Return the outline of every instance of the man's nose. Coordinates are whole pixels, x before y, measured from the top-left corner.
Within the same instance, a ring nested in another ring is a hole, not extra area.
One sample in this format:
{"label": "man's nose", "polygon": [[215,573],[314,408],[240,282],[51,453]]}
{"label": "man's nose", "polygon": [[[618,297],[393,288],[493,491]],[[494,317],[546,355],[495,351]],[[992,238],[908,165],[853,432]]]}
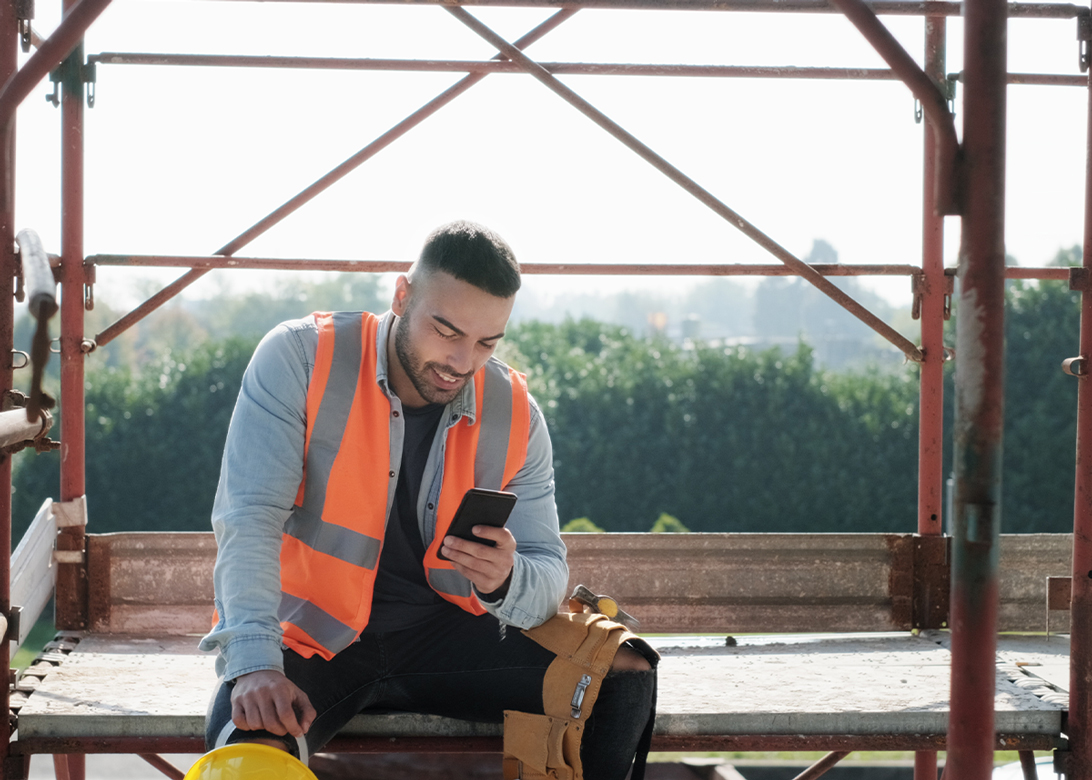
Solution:
{"label": "man's nose", "polygon": [[452,346],[447,359],[449,366],[461,375],[469,374],[473,367],[473,345],[469,344],[462,343]]}

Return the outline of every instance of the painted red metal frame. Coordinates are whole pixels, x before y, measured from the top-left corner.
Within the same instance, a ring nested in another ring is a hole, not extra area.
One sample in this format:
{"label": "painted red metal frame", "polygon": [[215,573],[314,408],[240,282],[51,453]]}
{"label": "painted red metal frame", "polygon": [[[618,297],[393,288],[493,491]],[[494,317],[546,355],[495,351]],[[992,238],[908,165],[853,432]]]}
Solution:
{"label": "painted red metal frame", "polygon": [[963,98],[963,229],[959,280],[961,286],[957,346],[960,364],[956,374],[955,477],[950,614],[952,654],[949,749],[944,773],[951,780],[989,780],[993,766],[994,694],[988,689],[995,677],[1001,501],[1004,365],[1004,238],[1007,36],[1006,7],[1000,0],[968,0],[964,17],[964,48],[975,55],[966,59]]}
{"label": "painted red metal frame", "polygon": [[849,751],[833,751],[826,755],[809,767],[803,772],[797,775],[793,780],[814,780],[824,774],[842,761],[845,757],[849,755]]}
{"label": "painted red metal frame", "polygon": [[[87,57],[88,61],[104,65],[144,65],[199,67],[219,67],[364,71],[457,72],[512,74],[524,72],[517,64],[503,61],[436,60],[230,55],[197,55],[170,53],[105,52]],[[755,66],[621,63],[542,62],[538,65],[553,75],[591,75],[795,79],[846,80],[900,80],[900,76],[892,69],[837,67]],[[1008,73],[1008,84],[1071,86],[1087,87],[1087,78],[1078,75],[1021,73]],[[962,81],[962,72],[946,75],[942,72],[931,76],[938,84],[945,80]]]}
{"label": "painted red metal frame", "polygon": [[[528,7],[554,9],[563,5],[591,9],[609,9],[741,12],[785,12],[840,13],[837,9],[825,0],[673,0],[669,3],[662,0],[580,0],[580,2],[560,3],[556,0],[476,0],[475,7]],[[873,0],[868,4],[878,15],[927,16],[962,16],[962,5],[958,2],[890,0]],[[1065,3],[1013,2],[1005,5],[1009,18],[1050,18],[1059,19],[1074,18],[1089,14],[1089,7]],[[425,3],[443,5],[445,0],[338,0],[342,2],[361,4],[393,4],[418,5]],[[299,0],[281,0],[285,2],[296,2]],[[319,3],[324,0],[308,0]]]}
{"label": "painted red metal frame", "polygon": [[[1070,675],[1070,698],[1067,731],[1071,743],[1067,769],[1074,780],[1089,780],[1092,776],[1092,383],[1086,374],[1078,378],[1077,445],[1076,458],[1074,519],[1074,545],[1072,567]],[[1092,359],[1092,289],[1086,284],[1092,273],[1092,70],[1088,76],[1088,146],[1086,160],[1085,217],[1083,243],[1083,283],[1081,287],[1080,353],[1087,366]]]}
{"label": "painted red metal frame", "polygon": [[[924,128],[922,234],[923,272],[919,279],[921,338],[923,358],[920,365],[919,418],[918,533],[924,536],[939,536],[943,529],[943,454],[944,438],[943,415],[943,366],[945,359],[943,333],[948,286],[943,263],[944,222],[935,205],[937,159],[935,132],[930,124]],[[939,82],[945,71],[946,17],[925,17],[924,71],[929,77]],[[937,750],[916,751],[914,780],[936,780],[938,763]]]}
{"label": "painted red metal frame", "polygon": [[[862,751],[945,750],[950,744],[945,734],[847,735],[779,735],[726,735],[654,736],[652,742],[653,751],[684,752],[704,750],[752,752],[767,751]],[[198,753],[204,751],[204,739],[200,737],[147,737],[108,738],[30,738],[13,743],[12,752],[18,755],[99,753]],[[502,751],[502,737],[355,737],[342,735],[332,739],[327,747],[329,752],[362,753],[415,752],[486,753]],[[1050,750],[1060,746],[1061,740],[1049,735],[996,735],[994,744],[997,750]]]}
{"label": "painted red metal frame", "polygon": [[[367,71],[460,72],[503,74],[520,74],[524,71],[515,63],[504,61],[437,60],[226,55],[204,55],[124,52],[104,52],[88,57],[88,61],[104,65],[145,65],[207,67],[222,67]],[[554,74],[660,76],[825,79],[893,80],[899,78],[891,70],[862,68],[798,67],[614,63],[539,62],[542,67]]]}
{"label": "painted red metal frame", "polygon": [[[500,50],[512,63],[425,62],[414,69],[467,69],[473,73],[218,251],[218,258],[87,258],[90,263],[179,265],[191,271],[113,328],[116,333],[215,267],[327,267],[331,270],[405,270],[405,263],[280,260],[232,257],[237,251],[489,73],[519,69],[535,77],[781,260],[785,266],[541,265],[524,268],[529,273],[639,273],[725,275],[800,275],[833,297],[922,364],[922,429],[920,438],[919,533],[938,534],[941,523],[940,461],[944,301],[948,282],[941,258],[943,224],[935,212],[961,208],[964,219],[961,304],[967,327],[960,327],[961,376],[956,382],[961,425],[957,432],[956,540],[954,545],[952,722],[949,736],[811,737],[781,736],[658,738],[657,749],[681,750],[715,743],[723,749],[913,749],[919,751],[916,773],[920,780],[936,767],[936,750],[948,746],[952,778],[988,778],[993,749],[1048,749],[1057,745],[1055,738],[995,737],[992,733],[993,652],[996,624],[996,569],[1002,408],[1001,341],[1004,278],[1069,279],[1069,269],[1005,269],[1003,247],[1005,83],[1074,84],[1077,77],[1005,72],[1005,17],[1072,18],[1089,15],[1089,9],[1075,5],[969,0],[965,3],[876,0],[870,10],[857,0],[835,0],[889,61],[893,70],[797,69],[794,78],[903,78],[925,105],[932,129],[926,132],[925,213],[922,269],[905,266],[820,268],[802,263],[553,77],[556,72],[638,73],[773,76],[773,69],[711,68],[534,62],[518,51],[577,10],[565,9],[512,46],[458,6],[446,8]],[[62,394],[67,449],[60,496],[66,501],[83,494],[82,307],[86,268],[83,258],[82,87],[65,92],[62,115],[65,148],[62,251]],[[1079,457],[1076,488],[1073,608],[1073,673],[1068,731],[1072,744],[1071,777],[1092,780],[1092,727],[1089,723],[1092,658],[1088,637],[1092,619],[1092,457]],[[10,246],[13,238],[13,118],[16,105],[75,44],[109,0],[66,1],[67,17],[22,70],[17,70],[13,34],[0,43],[0,72],[6,74],[0,105],[0,246]],[[918,278],[923,326],[921,351],[830,285],[825,275],[858,275],[906,272]],[[954,129],[944,95],[934,86],[943,79],[943,18],[965,10],[967,58],[963,152],[968,165],[958,167]],[[13,752],[136,752],[200,749],[200,740],[73,740],[68,743],[15,743]],[[926,68],[920,70],[884,30],[873,14],[926,15]],[[832,13],[825,0],[681,0],[672,9]],[[6,507],[0,520],[7,551],[0,549],[0,608],[7,610],[7,569],[10,552],[10,490],[1,490]],[[1081,380],[1078,449],[1092,441],[1092,390]],[[663,0],[584,0],[580,8],[663,8]],[[11,295],[1,317],[5,348],[0,370],[11,385]],[[1081,355],[1092,352],[1092,295],[1083,297]],[[338,750],[391,750],[391,740],[337,740]],[[1092,278],[1092,210],[1086,222],[1084,279]],[[553,7],[549,0],[483,0],[476,5]],[[459,740],[459,750],[496,750],[500,743]],[[374,67],[407,67],[403,61],[350,61]],[[1087,208],[1092,209],[1092,153],[1089,149]],[[12,4],[1,2],[0,24],[11,20]],[[422,748],[411,740],[399,740],[399,750]],[[10,488],[10,467],[2,465],[0,476]],[[70,767],[75,777],[83,772],[78,761]],[[1092,139],[1092,102],[1090,98],[1089,135]],[[307,67],[327,67],[312,59]]]}
{"label": "painted red metal frame", "polygon": [[[5,196],[0,194],[0,247],[8,247],[9,251],[0,255],[3,271],[0,275],[0,380],[4,389],[13,387],[14,308],[15,276],[19,259],[13,249],[16,233],[14,226],[14,193],[9,188]],[[10,568],[11,546],[11,457],[2,457],[0,461],[0,612],[7,617],[11,611]],[[0,30],[7,30],[8,34],[0,35],[0,80],[7,84],[17,71],[18,61],[15,9],[12,3],[0,3]],[[6,162],[6,169],[0,172],[0,189],[14,184],[15,138],[14,123],[9,121],[0,131],[0,165]],[[5,670],[10,667],[10,642],[0,640],[0,660]],[[8,761],[10,744],[7,738],[0,741],[0,773]],[[10,691],[6,684],[0,696],[1,713],[8,711],[10,704]]]}
{"label": "painted red metal frame", "polygon": [[[405,261],[317,260],[297,258],[261,258],[176,256],[92,255],[86,259],[87,264],[133,267],[188,267],[200,269],[254,269],[386,273],[407,271],[412,263]],[[782,265],[756,264],[619,264],[597,263],[564,264],[552,263],[520,263],[520,273],[534,275],[617,275],[712,276],[794,276],[794,270]],[[813,268],[824,275],[835,276],[910,276],[922,271],[917,266],[902,264],[815,264]]]}
{"label": "painted red metal frame", "polygon": [[[226,270],[259,269],[289,271],[299,270],[362,273],[404,273],[412,264],[408,261],[380,260],[331,260],[296,258],[148,255],[89,255],[85,260],[86,265],[133,267],[183,267],[201,270],[221,269]],[[782,264],[701,264],[649,263],[645,264],[611,263],[521,263],[521,272],[533,275],[639,275],[688,276],[795,276],[795,270]],[[907,264],[812,264],[812,268],[824,276],[914,276],[924,272],[923,268]],[[1069,281],[1073,275],[1070,267],[1005,266],[1005,279],[1024,279]],[[941,277],[954,277],[956,269],[938,268]],[[951,285],[939,279],[938,284],[946,288]]]}
{"label": "painted red metal frame", "polygon": [[[83,334],[84,242],[84,86],[81,78],[74,82],[66,81],[62,86],[61,112],[62,122],[62,181],[61,204],[62,211],[61,302],[60,313],[61,431],[84,431],[84,355],[82,349]],[[85,438],[65,435],[61,447],[60,500],[65,503],[85,495]],[[71,602],[82,600],[82,567],[77,564],[59,564],[58,571],[59,592],[72,594],[67,600],[60,595],[56,600],[57,628],[83,629],[81,604]],[[84,529],[78,526],[64,529],[57,539],[58,549],[83,551]],[[73,13],[75,0],[63,0],[66,14]]]}
{"label": "painted red metal frame", "polygon": [[[419,60],[363,58],[329,58],[274,56],[162,54],[157,53],[104,52],[88,57],[88,61],[106,65],[156,65],[165,66],[311,69],[322,70],[432,72],[458,72],[511,74],[524,72],[512,62],[452,60]],[[668,64],[542,62],[538,65],[553,75],[591,75],[787,79],[850,80],[875,81],[900,80],[900,76],[892,69],[837,67],[748,66]],[[1007,84],[1087,87],[1087,79],[1080,75],[1022,73],[1008,73]],[[946,76],[949,80],[962,81],[962,72]],[[938,83],[945,80],[944,73],[932,77]]]}
{"label": "painted red metal frame", "polygon": [[959,214],[960,208],[957,175],[959,144],[956,134],[953,115],[949,109],[947,98],[938,85],[913,59],[879,20],[874,11],[861,0],[831,0],[858,29],[909,88],[922,107],[933,134],[934,159],[933,163],[934,192],[933,205],[939,214]]}

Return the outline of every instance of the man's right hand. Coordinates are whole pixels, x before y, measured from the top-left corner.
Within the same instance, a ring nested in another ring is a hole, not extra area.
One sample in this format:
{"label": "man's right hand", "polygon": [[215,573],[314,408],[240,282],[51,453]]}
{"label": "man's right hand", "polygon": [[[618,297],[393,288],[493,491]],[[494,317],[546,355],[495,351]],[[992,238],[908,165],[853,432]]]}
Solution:
{"label": "man's right hand", "polygon": [[274,670],[262,670],[237,677],[231,694],[232,708],[232,721],[238,729],[251,731],[263,729],[279,736],[287,734],[298,737],[306,733],[316,716],[316,712],[305,693],[289,680],[282,672]]}

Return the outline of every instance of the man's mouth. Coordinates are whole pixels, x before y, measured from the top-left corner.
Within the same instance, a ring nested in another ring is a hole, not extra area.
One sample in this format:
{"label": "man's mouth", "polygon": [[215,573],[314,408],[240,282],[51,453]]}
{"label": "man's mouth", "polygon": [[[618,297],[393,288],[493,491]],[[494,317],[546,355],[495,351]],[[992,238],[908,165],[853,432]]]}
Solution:
{"label": "man's mouth", "polygon": [[433,367],[433,370],[437,377],[445,384],[454,385],[465,378],[458,374],[450,374]]}

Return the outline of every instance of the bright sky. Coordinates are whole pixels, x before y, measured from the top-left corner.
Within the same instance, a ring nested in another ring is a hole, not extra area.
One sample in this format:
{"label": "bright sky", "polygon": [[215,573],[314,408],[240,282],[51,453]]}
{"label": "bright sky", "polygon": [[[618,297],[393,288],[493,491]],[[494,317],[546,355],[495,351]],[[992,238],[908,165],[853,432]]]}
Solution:
{"label": "bright sky", "polygon": [[[528,75],[496,75],[489,77],[238,255],[359,259],[412,259],[429,229],[452,218],[468,218],[490,225],[508,239],[522,262],[776,262],[763,251]],[[455,81],[460,74],[233,69],[99,65],[96,107],[87,112],[86,253],[210,254]],[[901,83],[588,76],[561,76],[565,83],[799,257],[806,255],[816,237],[832,243],[844,263],[921,263],[922,125],[914,123],[914,99]],[[496,51],[440,7],[116,0],[87,35],[87,54],[109,51],[273,54],[305,56],[489,59]],[[859,33],[841,16],[697,12],[613,12],[584,10],[527,51],[532,58],[551,61],[886,67]],[[1041,265],[1082,238],[1087,92],[1079,87],[1009,87],[1007,247],[1023,265]],[[34,227],[51,253],[60,251],[59,112],[42,98],[51,85],[44,81],[18,112],[17,228]],[[1009,24],[1009,65],[1012,72],[1079,73],[1075,20],[1013,20]],[[550,15],[542,9],[470,9],[501,35],[512,41]],[[96,296],[112,302],[134,304],[153,289],[131,272],[100,270]],[[884,15],[882,19],[913,56],[923,51],[923,20]],[[259,283],[254,275],[222,270],[192,288],[197,295]],[[528,287],[557,294],[605,282],[600,278],[529,279]],[[948,20],[948,72],[960,70],[963,26],[958,18]],[[45,36],[58,22],[58,2],[39,2],[34,27]],[[875,287],[897,303],[909,302],[909,281],[901,278]],[[956,264],[959,220],[946,219],[946,264]],[[613,278],[610,287],[677,287],[677,282]],[[154,278],[165,281],[182,273],[171,269]]]}

